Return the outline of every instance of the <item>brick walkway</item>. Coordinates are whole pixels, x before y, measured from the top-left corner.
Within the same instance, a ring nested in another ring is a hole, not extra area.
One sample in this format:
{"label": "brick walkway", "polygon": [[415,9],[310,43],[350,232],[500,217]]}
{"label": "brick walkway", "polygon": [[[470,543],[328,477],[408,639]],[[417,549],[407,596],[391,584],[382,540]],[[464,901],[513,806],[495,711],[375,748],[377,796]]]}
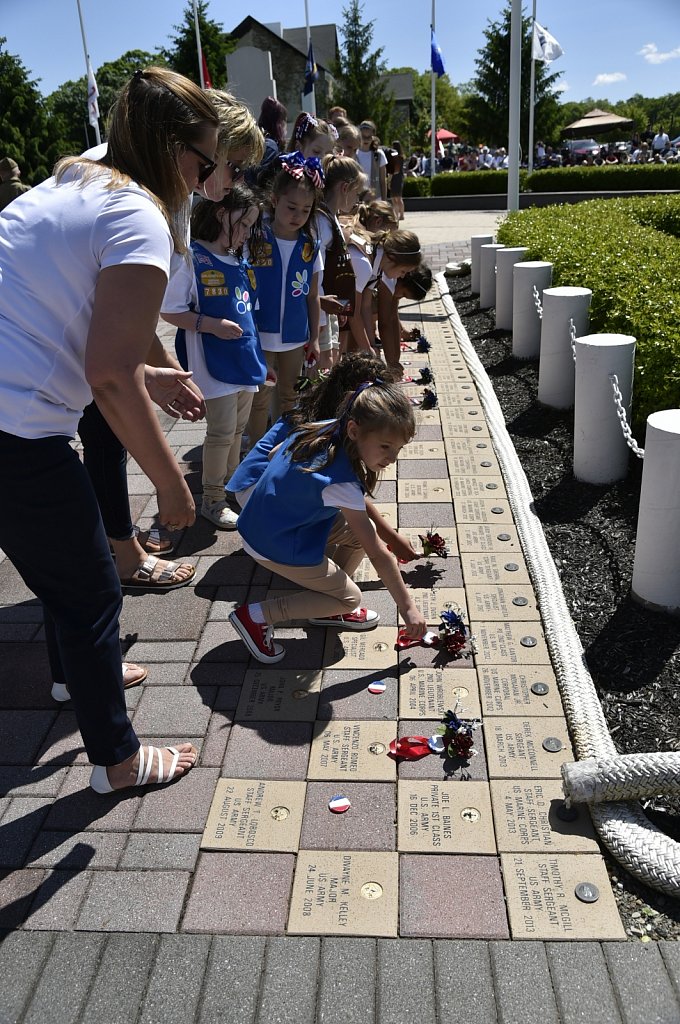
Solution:
{"label": "brick walkway", "polygon": [[[350,635],[297,623],[276,631],[288,651],[281,665],[268,670],[251,661],[226,618],[246,597],[257,601],[283,585],[243,555],[237,533],[215,532],[204,519],[184,534],[178,554],[197,561],[196,585],[167,594],[126,596],[120,630],[130,657],[149,666],[147,683],[127,694],[133,721],[143,743],[191,739],[200,749],[199,765],[176,786],[118,798],[97,796],[86,789],[88,770],[71,711],[53,705],[38,606],[7,560],[0,562],[0,634],[3,682],[0,703],[0,1021],[158,1021],[176,1012],[186,1021],[386,1021],[405,1016],[486,1022],[679,1021],[680,955],[677,943],[644,946],[612,940],[625,939],[593,833],[582,811],[575,824],[559,820],[559,763],[572,755],[536,606],[481,408],[438,298],[403,311],[425,327],[440,408],[419,414],[419,434],[376,495],[385,513],[413,537],[434,525],[448,540],[451,555],[403,571],[433,626],[447,600],[465,608],[477,641],[455,661],[438,663],[429,649],[395,653],[397,609],[366,563],[357,576],[382,620],[376,632]],[[396,766],[383,749],[395,735],[430,734],[455,700],[484,721],[470,765],[447,764],[435,756]],[[205,427],[161,419],[194,493],[200,491],[200,448]],[[145,526],[156,511],[152,485],[131,462],[129,476],[134,515]],[[463,245],[430,246],[433,264],[467,255]],[[344,815],[330,815],[327,800],[336,793],[349,797],[353,807]],[[599,900],[583,903],[574,893],[580,882],[599,889]],[[388,684],[383,694],[370,694],[366,685],[379,678]],[[218,782],[220,796],[200,848]],[[414,373],[427,359],[407,352]]]}

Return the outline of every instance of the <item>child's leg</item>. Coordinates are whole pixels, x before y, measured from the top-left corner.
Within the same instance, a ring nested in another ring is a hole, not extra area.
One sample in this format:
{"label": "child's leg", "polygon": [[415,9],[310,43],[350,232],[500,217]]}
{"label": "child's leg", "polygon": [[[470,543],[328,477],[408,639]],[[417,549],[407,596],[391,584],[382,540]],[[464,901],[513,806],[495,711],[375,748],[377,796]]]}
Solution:
{"label": "child's leg", "polygon": [[[268,387],[264,384],[259,387],[258,392],[253,395],[252,404],[248,422],[249,443],[251,448],[266,434],[272,396],[278,387]],[[278,353],[266,351],[264,353],[267,366],[276,370]]]}
{"label": "child's leg", "polygon": [[276,573],[298,584],[303,590],[290,592],[279,598],[269,600],[261,603],[261,610],[268,625],[295,619],[317,618],[350,613],[360,605],[361,591],[346,573],[327,557],[320,564],[315,566],[290,566],[267,561],[261,563],[265,569]]}
{"label": "child's leg", "polygon": [[242,391],[238,393],[237,400],[236,421],[236,425],[234,437],[228,459],[227,474],[227,480],[231,477],[238,467],[240,459],[242,436],[249,420],[254,394],[253,392]]}
{"label": "child's leg", "polygon": [[207,430],[203,448],[203,503],[212,504],[225,501],[224,485],[228,475],[229,462],[237,427],[237,414],[239,393],[205,400]]}
{"label": "child's leg", "polygon": [[342,513],[338,513],[328,538],[325,553],[326,557],[333,560],[350,578],[354,573],[366,554],[349,527]]}
{"label": "child's leg", "polygon": [[297,395],[295,391],[295,385],[302,370],[302,364],[304,356],[303,348],[299,346],[289,351],[283,351],[276,353],[278,359],[277,364],[278,378],[277,391],[280,414],[287,413],[297,405]]}

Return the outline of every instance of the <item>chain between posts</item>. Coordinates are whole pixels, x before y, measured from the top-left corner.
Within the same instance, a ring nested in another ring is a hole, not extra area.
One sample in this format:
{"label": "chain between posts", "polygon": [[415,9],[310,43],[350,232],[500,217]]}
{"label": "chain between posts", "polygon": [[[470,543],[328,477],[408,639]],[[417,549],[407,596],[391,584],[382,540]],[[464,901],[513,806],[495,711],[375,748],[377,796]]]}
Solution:
{"label": "chain between posts", "polygon": [[535,284],[533,286],[533,296],[536,310],[540,320],[543,316],[543,309],[539,292]]}
{"label": "chain between posts", "polygon": [[575,345],[577,338],[576,331],[576,327],[573,318],[570,317],[569,322],[569,332],[572,354],[574,362],[576,362],[576,350]]}
{"label": "chain between posts", "polygon": [[627,420],[626,412],[623,403],[623,397],[619,387],[617,375],[612,373],[607,375],[612,387],[614,403],[624,438],[628,446],[636,456],[642,459],[644,458],[644,449],[640,448],[633,436]]}

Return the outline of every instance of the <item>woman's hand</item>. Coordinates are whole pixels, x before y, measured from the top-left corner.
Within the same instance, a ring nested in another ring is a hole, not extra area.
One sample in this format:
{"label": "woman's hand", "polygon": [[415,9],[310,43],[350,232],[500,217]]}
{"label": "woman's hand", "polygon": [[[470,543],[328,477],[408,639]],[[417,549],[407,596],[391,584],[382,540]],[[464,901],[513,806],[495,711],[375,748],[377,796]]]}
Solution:
{"label": "woman's hand", "polygon": [[409,638],[414,639],[419,639],[423,637],[427,629],[427,624],[424,616],[417,609],[414,604],[402,613],[405,625],[405,630]]}
{"label": "woman's hand", "polygon": [[178,477],[173,483],[164,488],[159,488],[157,493],[159,513],[158,517],[162,526],[170,530],[178,530],[192,525],[195,521],[195,504],[191,493],[186,483],[182,477]]}
{"label": "woman's hand", "polygon": [[223,340],[235,340],[241,337],[243,333],[242,328],[235,322],[230,321],[226,319],[217,320],[215,317],[212,322],[218,326],[212,328],[211,333]]}
{"label": "woman's hand", "polygon": [[146,365],[144,375],[145,386],[153,402],[174,418],[180,418],[194,422],[205,416],[205,403],[202,395],[191,379],[191,372],[165,367],[155,367]]}

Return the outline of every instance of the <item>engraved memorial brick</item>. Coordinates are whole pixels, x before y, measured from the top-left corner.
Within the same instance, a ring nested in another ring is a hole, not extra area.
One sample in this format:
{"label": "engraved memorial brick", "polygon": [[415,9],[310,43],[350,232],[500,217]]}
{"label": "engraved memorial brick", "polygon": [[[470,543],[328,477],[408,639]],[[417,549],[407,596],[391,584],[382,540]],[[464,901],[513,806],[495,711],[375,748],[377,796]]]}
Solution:
{"label": "engraved memorial brick", "polygon": [[[429,590],[413,590],[411,595],[417,608],[425,617],[429,625],[438,627],[440,620],[440,614],[450,606],[458,614],[463,613],[465,622],[467,619],[467,614],[465,598],[465,592],[463,588],[437,588]],[[403,618],[399,615],[400,626],[403,626]]]}
{"label": "engraved memorial brick", "polygon": [[305,795],[306,783],[301,781],[275,781],[252,779],[223,778],[218,780],[201,843],[201,849],[210,850],[271,851],[294,852],[298,849]]}
{"label": "engraved memorial brick", "polygon": [[330,852],[301,850],[298,854],[287,930],[289,934],[307,934],[396,937],[398,925],[398,854],[383,852]]}
{"label": "engraved memorial brick", "polygon": [[542,630],[537,622],[517,623],[508,621],[502,622],[492,622],[476,621],[471,618],[471,626],[476,642],[476,651],[475,656],[477,665],[491,665],[550,664],[550,659]]}
{"label": "engraved memorial brick", "polygon": [[573,821],[565,821],[558,815],[558,809],[563,806],[564,796],[560,780],[538,780],[510,779],[491,781],[491,795],[495,828],[499,852],[513,852],[600,853],[591,819],[586,805],[573,805],[577,815]]}
{"label": "engraved memorial brick", "polygon": [[490,552],[495,551],[506,555],[511,552],[521,553],[521,547],[516,528],[506,523],[497,524],[471,523],[462,523],[458,522],[457,529],[459,548],[460,552]]}
{"label": "engraved memorial brick", "polygon": [[[561,778],[561,764],[574,759],[565,721],[560,718],[548,718],[490,717],[484,720],[484,729],[489,775],[491,779],[501,778],[536,779]],[[549,750],[543,745],[546,739],[559,741],[559,749]]]}
{"label": "engraved memorial brick", "polygon": [[515,586],[519,584],[529,584],[530,580],[526,565],[523,558],[519,553],[507,554],[494,553],[466,553],[461,556],[464,577],[466,584],[473,584],[483,582]]}
{"label": "engraved memorial brick", "polygon": [[343,780],[394,781],[396,774],[395,762],[388,756],[390,743],[395,735],[395,723],[376,720],[366,721],[348,721],[317,722],[311,747],[307,777],[311,780]]}
{"label": "engraved memorial brick", "polygon": [[563,710],[556,679],[551,667],[547,665],[488,666],[482,665],[477,667],[483,716],[557,717],[563,715]]}
{"label": "engraved memorial brick", "polygon": [[454,507],[456,523],[489,524],[492,528],[507,524],[512,524],[513,520],[508,501],[503,498],[498,499],[488,498],[454,498]]}
{"label": "engraved memorial brick", "polygon": [[412,479],[398,479],[398,502],[451,502],[451,487],[449,481],[445,479],[426,480]]}
{"label": "engraved memorial brick", "polygon": [[403,447],[399,453],[398,460],[432,460],[445,458],[445,451],[443,441],[413,441]]}
{"label": "engraved memorial brick", "polygon": [[239,701],[235,715],[236,721],[315,721],[321,683],[321,671],[288,670],[272,668],[268,669],[257,668],[246,671]]}
{"label": "engraved memorial brick", "polygon": [[529,585],[523,586],[495,586],[491,584],[479,584],[465,586],[470,620],[501,621],[505,620],[522,621],[529,620],[538,621],[540,617],[533,588]]}
{"label": "engraved memorial brick", "polygon": [[361,632],[340,631],[335,629],[328,629],[324,654],[323,668],[352,669],[383,669],[398,665],[398,660],[395,645],[397,632],[394,628],[379,626],[371,631]]}
{"label": "engraved memorial brick", "polygon": [[[511,853],[500,856],[512,936],[516,939],[544,940],[622,940],[626,939],[602,857],[592,854],[520,854]],[[575,894],[576,887],[583,882],[599,888],[600,898],[594,903],[583,903]]]}
{"label": "engraved memorial brick", "polygon": [[399,718],[404,719],[440,719],[449,709],[453,709],[458,704],[460,718],[480,718],[481,712],[476,675],[467,669],[445,668],[414,668],[400,676],[399,685]]}
{"label": "engraved memorial brick", "polygon": [[452,493],[454,498],[485,498],[489,497],[501,498],[507,502],[507,496],[502,476],[460,476],[452,473]]}
{"label": "engraved memorial brick", "polygon": [[403,780],[398,783],[398,822],[397,845],[399,852],[495,854],[496,848],[488,784],[484,782],[468,782],[459,785],[435,780]]}

